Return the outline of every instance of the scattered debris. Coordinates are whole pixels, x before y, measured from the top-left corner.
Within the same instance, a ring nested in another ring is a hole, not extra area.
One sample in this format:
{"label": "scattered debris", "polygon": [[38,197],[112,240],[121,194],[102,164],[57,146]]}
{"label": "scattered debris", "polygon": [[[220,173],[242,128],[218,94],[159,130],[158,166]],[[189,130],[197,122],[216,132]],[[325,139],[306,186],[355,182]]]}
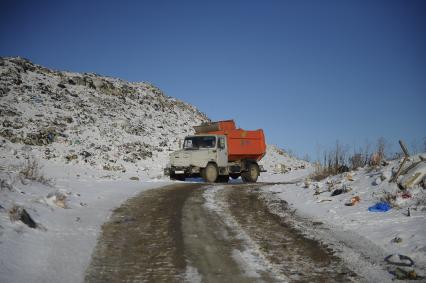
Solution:
{"label": "scattered debris", "polygon": [[409,189],[416,185],[418,185],[426,176],[426,162],[422,161],[408,171],[404,176],[399,183],[400,186],[404,189]]}
{"label": "scattered debris", "polygon": [[405,270],[402,268],[398,267],[394,270],[393,270],[388,271],[393,275],[394,275],[396,279],[401,280],[420,280],[425,278],[423,276],[419,276],[414,269],[409,270]]}
{"label": "scattered debris", "polygon": [[78,156],[75,154],[71,154],[69,155],[68,155],[65,157],[68,162],[70,162],[70,161],[78,159]]}
{"label": "scattered debris", "polygon": [[345,203],[346,206],[353,206],[360,202],[360,198],[359,196],[355,196],[351,198],[349,202]]}
{"label": "scattered debris", "polygon": [[394,243],[401,243],[403,241],[402,238],[398,237],[396,237],[392,239],[391,242]]}
{"label": "scattered debris", "polygon": [[391,205],[388,203],[384,202],[380,202],[368,208],[368,211],[373,212],[385,212],[391,209]]}
{"label": "scattered debris", "polygon": [[396,254],[390,254],[392,255],[388,255],[384,260],[389,264],[400,266],[403,266],[410,267],[414,265],[414,261],[409,257],[404,255]]}
{"label": "scattered debris", "polygon": [[318,203],[327,202],[328,201],[332,201],[332,199],[322,199],[316,202]]}
{"label": "scattered debris", "polygon": [[407,161],[409,157],[410,156],[408,151],[403,141],[401,140],[399,140],[399,143],[402,150],[404,154],[404,158],[398,170],[389,182],[396,182],[398,178],[402,171],[402,169],[404,165]]}
{"label": "scattered debris", "polygon": [[405,192],[400,196],[404,199],[408,199],[412,197],[412,195],[410,194],[411,193],[407,191]]}
{"label": "scattered debris", "polygon": [[63,208],[67,208],[67,204],[66,203],[67,199],[66,195],[59,191],[54,191],[56,192],[50,193],[48,194],[46,198],[48,201],[49,202],[54,204],[58,207]]}
{"label": "scattered debris", "polygon": [[354,181],[353,175],[349,173],[346,175],[346,179],[349,181]]}
{"label": "scattered debris", "polygon": [[341,194],[344,193],[350,192],[352,190],[351,188],[344,185],[343,186],[341,189],[335,189],[331,194],[331,196],[336,196]]}
{"label": "scattered debris", "polygon": [[334,190],[331,194],[331,196],[336,196],[341,194],[345,192],[344,191],[343,189],[338,189]]}

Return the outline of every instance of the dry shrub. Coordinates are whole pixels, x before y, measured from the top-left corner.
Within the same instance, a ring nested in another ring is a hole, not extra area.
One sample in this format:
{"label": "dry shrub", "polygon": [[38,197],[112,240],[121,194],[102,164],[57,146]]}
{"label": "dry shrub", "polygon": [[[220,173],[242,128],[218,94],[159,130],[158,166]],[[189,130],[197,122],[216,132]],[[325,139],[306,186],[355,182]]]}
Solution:
{"label": "dry shrub", "polygon": [[40,165],[37,161],[36,159],[30,157],[26,160],[21,169],[19,172],[19,176],[21,177],[21,181],[27,180],[34,181],[38,182],[45,185],[50,185],[52,184],[52,180],[44,176],[41,170],[42,167]]}

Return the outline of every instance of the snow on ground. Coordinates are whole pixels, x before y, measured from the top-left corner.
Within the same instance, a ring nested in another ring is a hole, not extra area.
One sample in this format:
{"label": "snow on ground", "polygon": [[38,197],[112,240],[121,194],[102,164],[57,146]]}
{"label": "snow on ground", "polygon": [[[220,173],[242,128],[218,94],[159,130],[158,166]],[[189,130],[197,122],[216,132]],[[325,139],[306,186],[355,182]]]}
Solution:
{"label": "snow on ground", "polygon": [[276,146],[272,145],[267,145],[267,151],[265,155],[259,164],[262,165],[267,172],[262,172],[259,177],[259,182],[291,182],[297,180],[302,179],[313,172],[313,167],[310,163],[290,156],[283,150]]}
{"label": "snow on ground", "polygon": [[[192,126],[209,120],[193,106],[165,95],[157,88],[148,83],[131,83],[94,74],[81,74],[48,70],[21,58],[0,58],[0,215],[0,282],[81,282],[102,223],[106,221],[112,210],[130,197],[147,189],[163,185],[165,180],[162,171],[168,160],[169,153],[178,148],[180,139],[193,132]],[[266,155],[260,163],[268,171],[261,174],[259,182],[300,182],[296,184],[275,185],[265,189],[266,197],[285,199],[297,211],[297,215],[322,224],[334,235],[307,229],[325,241],[332,239],[347,244],[339,246],[343,257],[371,278],[383,279],[382,273],[373,270],[386,267],[382,260],[385,255],[397,253],[407,255],[415,261],[417,272],[425,276],[426,256],[426,211],[425,190],[419,187],[409,190],[410,196],[404,195],[395,185],[388,182],[397,161],[377,170],[361,169],[351,173],[350,177],[345,174],[306,184],[302,180],[314,171],[312,165],[292,157],[275,146],[268,146]],[[35,230],[18,221],[11,221],[9,213],[14,207],[23,207],[39,225]],[[397,205],[387,212],[369,212],[367,208],[386,196]],[[27,160],[33,160],[43,167],[39,173],[26,170],[32,165]],[[378,265],[368,266],[368,261],[358,253],[369,255]],[[361,200],[353,206],[344,205],[355,196]],[[345,193],[332,197],[331,192],[341,188]],[[411,216],[407,216],[409,206]]]}
{"label": "snow on ground", "polygon": [[[392,173],[397,170],[400,160],[395,160],[386,166],[378,168],[364,168],[351,172],[331,177],[319,182],[308,181],[287,185],[273,185],[265,189],[266,198],[279,199],[287,201],[292,209],[296,209],[296,215],[304,219],[308,219],[314,223],[323,223],[324,230],[328,230],[332,233],[319,233],[317,229],[304,228],[308,236],[320,238],[324,242],[339,249],[335,242],[343,241],[346,246],[340,245],[341,255],[362,274],[370,278],[377,278],[384,281],[391,280],[392,276],[387,273],[385,278],[381,269],[395,269],[396,266],[389,265],[384,262],[385,257],[392,254],[402,254],[410,257],[416,264],[413,268],[419,274],[424,276],[426,272],[426,192],[424,188],[417,186],[405,192],[400,190],[396,183],[388,183]],[[386,212],[371,212],[367,209],[382,200],[389,200],[393,205],[392,209]],[[369,257],[377,264],[374,268],[366,265]],[[343,190],[341,194],[331,196],[335,190]],[[356,203],[352,206],[348,206],[352,199]],[[409,208],[410,216],[406,216]],[[359,256],[364,253],[365,257]]]}
{"label": "snow on ground", "polygon": [[[143,182],[129,179],[133,175],[113,173],[96,170],[92,168],[72,165],[66,165],[58,161],[47,161],[22,150],[16,153],[20,146],[6,143],[2,145],[0,177],[2,181],[0,193],[0,282],[79,282],[83,281],[85,270],[88,264],[102,224],[107,220],[113,209],[130,197],[148,189],[164,185],[164,182]],[[19,173],[25,166],[25,156],[31,156],[42,168],[37,176],[43,176],[52,180],[40,182],[26,179]],[[15,205],[23,207],[37,224],[38,228],[30,228],[20,221],[11,221],[9,212]]]}

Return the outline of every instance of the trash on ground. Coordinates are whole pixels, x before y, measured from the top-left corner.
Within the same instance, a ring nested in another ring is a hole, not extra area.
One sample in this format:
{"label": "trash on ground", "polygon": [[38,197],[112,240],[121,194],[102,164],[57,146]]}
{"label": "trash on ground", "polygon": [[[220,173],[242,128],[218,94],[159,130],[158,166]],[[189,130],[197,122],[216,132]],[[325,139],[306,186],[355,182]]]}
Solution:
{"label": "trash on ground", "polygon": [[399,183],[400,186],[404,189],[408,189],[413,187],[414,186],[419,184],[423,179],[426,175],[426,162],[422,161],[412,168],[406,172],[406,173],[402,178]]}
{"label": "trash on ground", "polygon": [[392,239],[391,242],[394,243],[401,243],[403,241],[402,238],[398,237],[396,237]]}
{"label": "trash on ground", "polygon": [[332,201],[332,199],[320,199],[322,200],[318,200],[317,203],[327,202],[328,201]]}
{"label": "trash on ground", "polygon": [[371,212],[385,212],[391,209],[391,205],[389,203],[383,202],[379,202],[372,206],[367,209]]}
{"label": "trash on ground", "polygon": [[346,179],[349,181],[354,181],[353,175],[349,173],[346,175]]}
{"label": "trash on ground", "polygon": [[346,206],[353,206],[360,202],[360,198],[359,196],[355,196],[351,198],[349,202],[345,203]]}
{"label": "trash on ground", "polygon": [[393,265],[410,267],[414,265],[414,261],[409,257],[405,255],[397,254],[390,254],[392,255],[388,255],[384,260],[388,263]]}
{"label": "trash on ground", "polygon": [[352,190],[350,187],[346,187],[344,184],[343,187],[340,189],[335,189],[331,194],[331,196],[335,196],[339,195],[343,193],[346,193]]}
{"label": "trash on ground", "polygon": [[336,196],[342,194],[344,192],[343,189],[337,189],[333,191],[331,195],[332,196]]}
{"label": "trash on ground", "polygon": [[403,268],[398,267],[394,270],[391,270],[388,272],[395,276],[396,279],[401,280],[420,280],[425,278],[423,276],[419,276],[414,269],[408,270],[404,270]]}
{"label": "trash on ground", "polygon": [[401,196],[403,199],[407,199],[412,197],[412,195],[407,191],[408,192],[404,192]]}
{"label": "trash on ground", "polygon": [[67,199],[66,195],[59,191],[57,191],[53,193],[49,193],[46,198],[48,203],[56,205],[58,207],[63,208],[67,208],[67,202],[66,204]]}

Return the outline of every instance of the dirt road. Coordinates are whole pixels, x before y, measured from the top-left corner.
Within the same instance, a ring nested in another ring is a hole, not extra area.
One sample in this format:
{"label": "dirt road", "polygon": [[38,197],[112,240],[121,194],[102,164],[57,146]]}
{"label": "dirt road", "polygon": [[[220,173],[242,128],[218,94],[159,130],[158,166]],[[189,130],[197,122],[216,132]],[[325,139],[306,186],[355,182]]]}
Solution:
{"label": "dirt road", "polygon": [[330,250],[316,242],[306,238],[283,219],[269,212],[268,207],[259,195],[262,184],[218,185],[180,183],[162,188],[148,191],[130,200],[114,211],[110,221],[104,224],[100,238],[85,278],[87,282],[284,282],[337,282],[360,281]]}

